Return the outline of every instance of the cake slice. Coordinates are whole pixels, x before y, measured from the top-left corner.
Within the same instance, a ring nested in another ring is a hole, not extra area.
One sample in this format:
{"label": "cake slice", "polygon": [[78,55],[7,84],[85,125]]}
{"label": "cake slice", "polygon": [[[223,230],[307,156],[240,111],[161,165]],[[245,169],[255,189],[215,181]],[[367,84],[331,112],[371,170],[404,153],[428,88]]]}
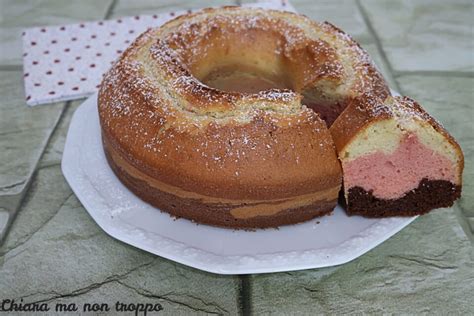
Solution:
{"label": "cake slice", "polygon": [[406,97],[389,97],[384,101],[372,97],[360,99],[351,103],[334,123],[330,130],[334,139],[343,170],[344,195],[347,214],[352,215],[360,215],[368,217],[409,216],[423,214],[433,209],[451,206],[461,193],[463,167],[464,163],[463,154],[460,147],[451,135],[416,102]]}

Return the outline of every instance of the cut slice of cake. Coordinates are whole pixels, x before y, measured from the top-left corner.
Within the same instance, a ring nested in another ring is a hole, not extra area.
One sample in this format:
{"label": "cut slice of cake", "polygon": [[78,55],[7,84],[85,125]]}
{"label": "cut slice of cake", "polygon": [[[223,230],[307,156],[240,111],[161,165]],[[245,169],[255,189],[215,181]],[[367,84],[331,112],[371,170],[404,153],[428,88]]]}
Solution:
{"label": "cut slice of cake", "polygon": [[462,150],[452,136],[416,102],[406,97],[389,97],[384,101],[372,97],[358,100],[351,103],[334,123],[330,130],[334,139],[343,170],[344,195],[347,214],[352,215],[360,215],[368,217],[407,216],[419,215],[436,208],[452,206],[453,202],[461,196],[462,174],[464,162]]}

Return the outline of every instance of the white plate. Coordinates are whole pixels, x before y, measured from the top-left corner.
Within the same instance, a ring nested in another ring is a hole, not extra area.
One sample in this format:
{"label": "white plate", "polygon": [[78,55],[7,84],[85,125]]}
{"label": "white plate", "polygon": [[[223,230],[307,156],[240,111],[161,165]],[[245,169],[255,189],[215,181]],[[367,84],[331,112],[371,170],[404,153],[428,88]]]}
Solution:
{"label": "white plate", "polygon": [[416,217],[406,218],[368,219],[357,216],[348,217],[339,205],[331,215],[300,224],[271,229],[252,231],[231,230],[196,224],[184,219],[175,219],[139,199],[124,186],[113,173],[106,161],[101,142],[96,93],[83,103],[74,114],[68,133],[62,160],[62,170],[72,189],[92,217],[103,230],[113,237],[126,243],[168,259],[196,268],[214,273],[231,274],[263,273],[325,267],[346,263],[362,255],[389,238],[413,221]]}

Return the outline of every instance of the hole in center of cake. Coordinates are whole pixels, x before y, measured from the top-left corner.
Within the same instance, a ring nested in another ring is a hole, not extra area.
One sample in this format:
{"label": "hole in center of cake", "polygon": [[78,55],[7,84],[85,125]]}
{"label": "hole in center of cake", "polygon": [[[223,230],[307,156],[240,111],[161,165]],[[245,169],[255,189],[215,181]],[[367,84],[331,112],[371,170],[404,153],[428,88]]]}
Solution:
{"label": "hole in center of cake", "polygon": [[[222,91],[230,92],[249,93],[259,93],[257,92],[273,89],[287,89],[295,91],[292,85],[289,81],[290,77],[282,74],[269,74],[257,68],[250,67],[246,65],[233,65],[229,66],[217,67],[206,74],[201,80],[204,84]],[[342,105],[326,100],[318,93],[309,93],[303,92],[303,98],[302,103],[315,112],[324,120],[329,128],[344,109]]]}
{"label": "hole in center of cake", "polygon": [[209,72],[202,80],[202,82],[209,86],[220,90],[229,92],[254,93],[271,89],[291,89],[291,87],[282,76],[274,74],[268,74],[258,69],[240,65],[230,65],[216,68]]}
{"label": "hole in center of cake", "polygon": [[330,127],[345,108],[346,105],[335,102],[331,102],[310,96],[306,94],[303,94],[303,98],[302,103],[315,112],[319,115],[322,120],[326,122],[327,126]]}

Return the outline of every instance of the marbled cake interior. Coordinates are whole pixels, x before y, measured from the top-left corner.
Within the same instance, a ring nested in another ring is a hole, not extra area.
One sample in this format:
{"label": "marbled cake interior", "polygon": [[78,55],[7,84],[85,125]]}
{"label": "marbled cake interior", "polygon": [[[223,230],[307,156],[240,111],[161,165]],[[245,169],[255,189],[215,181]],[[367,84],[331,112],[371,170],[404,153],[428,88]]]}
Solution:
{"label": "marbled cake interior", "polygon": [[389,199],[394,199],[402,197],[409,191],[417,187],[423,178],[431,180],[444,180],[455,183],[456,178],[455,167],[451,161],[445,156],[431,149],[422,143],[420,141],[416,134],[411,133],[402,137],[399,145],[390,153],[386,153],[382,151],[378,151],[357,157],[357,158],[344,163],[344,180],[347,188],[356,187],[361,187],[367,192],[371,191],[374,196],[378,198]]}

